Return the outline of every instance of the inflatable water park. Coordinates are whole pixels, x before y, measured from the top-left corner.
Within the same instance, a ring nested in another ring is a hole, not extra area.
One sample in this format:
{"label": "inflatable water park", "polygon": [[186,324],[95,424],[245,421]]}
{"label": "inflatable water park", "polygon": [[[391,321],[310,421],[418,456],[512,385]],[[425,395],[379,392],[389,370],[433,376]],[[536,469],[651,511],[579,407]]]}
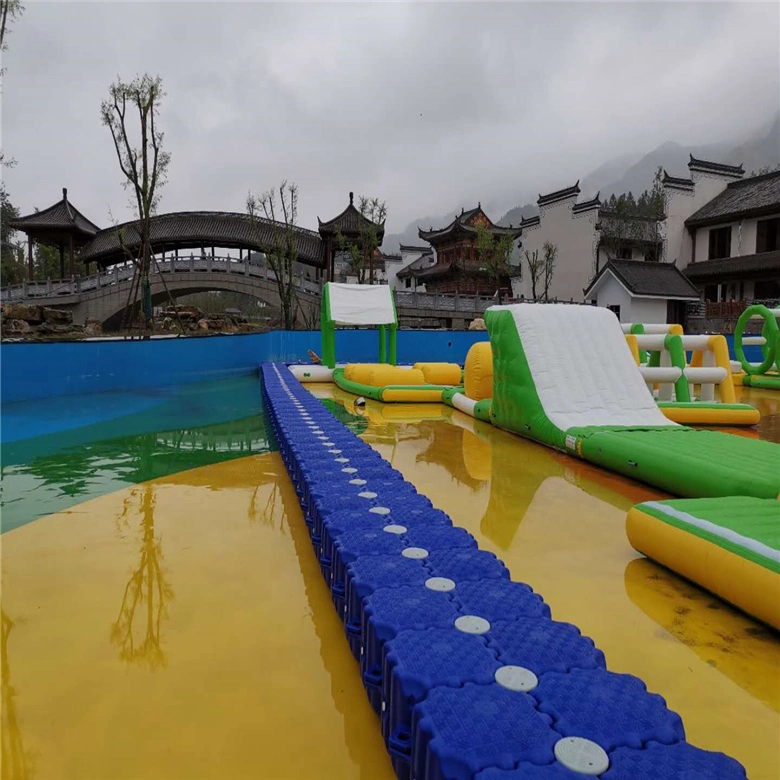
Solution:
{"label": "inflatable water park", "polygon": [[[686,336],[678,325],[621,324],[610,310],[590,306],[528,303],[492,306],[485,313],[486,339],[471,346],[464,364],[428,362],[397,365],[397,319],[388,287],[327,283],[322,304],[322,363],[262,365],[264,394],[284,461],[306,520],[315,557],[330,592],[398,778],[418,779],[622,778],[745,778],[745,769],[733,758],[689,744],[682,720],[637,677],[609,669],[602,651],[574,625],[556,621],[540,592],[512,578],[503,563],[421,493],[370,446],[332,417],[306,388],[307,383],[333,383],[360,410],[369,402],[389,407],[443,405],[496,428],[676,497],[639,503],[627,512],[625,534],[636,551],[774,629],[780,631],[780,445],[731,432],[760,421],[758,409],[735,401],[735,384],[776,387],[780,312],[752,306],[742,317],[736,336],[739,380],[723,335]],[[338,363],[338,326],[378,329],[377,363]],[[761,336],[744,336],[745,325],[756,316],[764,320]],[[744,346],[761,346],[764,359],[758,364],[745,361]]]}

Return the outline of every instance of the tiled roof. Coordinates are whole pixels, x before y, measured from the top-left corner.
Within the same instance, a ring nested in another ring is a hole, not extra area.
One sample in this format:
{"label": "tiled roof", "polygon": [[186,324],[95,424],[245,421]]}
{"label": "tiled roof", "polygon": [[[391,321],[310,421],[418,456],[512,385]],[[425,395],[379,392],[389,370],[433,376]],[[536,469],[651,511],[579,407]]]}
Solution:
{"label": "tiled roof", "polygon": [[662,185],[677,189],[692,190],[695,185],[692,179],[686,179],[671,176],[664,170],[663,174]]}
{"label": "tiled roof", "polygon": [[601,207],[600,195],[599,191],[592,200],[575,203],[573,210],[574,213],[580,213]]}
{"label": "tiled roof", "polygon": [[541,220],[539,215],[535,215],[526,219],[527,218],[522,218],[521,223],[521,228],[536,226],[540,225]]}
{"label": "tiled roof", "polygon": [[[196,211],[165,214],[153,217],[150,224],[151,240],[154,250],[181,248],[198,248],[202,246],[241,247],[265,252],[274,246],[274,236],[271,221],[263,219],[251,220],[247,214],[237,213]],[[139,223],[135,221],[100,231],[84,247],[78,257],[83,261],[97,261],[105,266],[125,260],[119,240],[119,231],[123,232],[125,245],[132,249],[137,247],[140,242]],[[299,260],[307,265],[324,266],[321,236],[313,231],[295,227]]]}
{"label": "tiled roof", "polygon": [[482,213],[494,235],[511,235],[518,238],[522,230],[518,227],[501,227],[494,224],[481,209],[481,203],[475,208],[463,212],[445,227],[440,229],[431,228],[428,232],[418,228],[419,237],[433,244],[448,237],[452,234],[459,232],[474,236],[477,232],[477,228],[467,223],[476,215]]}
{"label": "tiled roof", "polygon": [[436,267],[431,262],[431,253],[422,256],[411,263],[402,269],[397,274],[397,278],[404,278],[414,276],[418,276],[420,271],[433,267]]}
{"label": "tiled roof", "polygon": [[688,165],[689,170],[710,173],[714,173],[741,178],[744,174],[744,169],[741,165],[735,166],[709,161],[702,160],[695,158],[691,153]]}
{"label": "tiled roof", "polygon": [[29,232],[39,231],[60,232],[73,232],[80,233],[86,236],[93,236],[101,229],[88,219],[67,200],[67,189],[63,188],[63,199],[48,208],[11,221],[9,226],[14,229]]}
{"label": "tiled roof", "polygon": [[691,280],[704,280],[719,277],[751,275],[761,273],[780,273],[780,250],[737,257],[725,258],[695,263],[687,267],[684,273]]}
{"label": "tiled roof", "polygon": [[570,187],[544,195],[538,195],[537,205],[542,206],[547,205],[576,196],[580,193],[579,181],[578,179],[574,186]]}
{"label": "tiled roof", "polygon": [[[361,214],[359,210],[354,206],[353,199],[353,193],[350,192],[349,196],[350,202],[346,209],[337,216],[329,221],[323,222],[318,217],[319,229],[319,233],[322,237],[333,236],[340,232],[344,236],[359,234],[362,229],[373,224],[368,218]],[[384,236],[384,223],[376,225],[379,241],[381,242]]]}
{"label": "tiled roof", "polygon": [[752,216],[760,216],[765,214],[780,213],[780,171],[773,172],[729,183],[723,192],[718,195],[689,217],[685,223],[689,228],[731,221]]}
{"label": "tiled roof", "polygon": [[422,254],[432,254],[433,250],[431,246],[423,246],[405,245],[401,244],[399,248],[401,252],[407,252],[411,253],[415,252],[419,252]]}
{"label": "tiled roof", "polygon": [[700,295],[698,290],[674,264],[657,262],[621,260],[611,260],[600,271],[584,292],[586,297],[606,273],[610,272],[634,295],[670,298],[699,300]]}

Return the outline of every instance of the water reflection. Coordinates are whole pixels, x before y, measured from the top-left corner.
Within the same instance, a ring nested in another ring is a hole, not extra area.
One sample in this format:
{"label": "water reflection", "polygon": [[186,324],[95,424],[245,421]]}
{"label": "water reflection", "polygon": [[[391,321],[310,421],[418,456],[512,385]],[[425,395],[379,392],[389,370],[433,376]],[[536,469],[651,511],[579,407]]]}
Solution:
{"label": "water reflection", "polygon": [[122,661],[146,666],[150,670],[166,667],[166,660],[161,641],[161,628],[163,620],[168,618],[167,604],[175,598],[173,589],[166,577],[162,547],[162,539],[155,534],[154,513],[156,499],[154,486],[148,485],[131,492],[117,521],[118,527],[122,529],[130,525],[130,508],[137,501],[140,518],[139,533],[139,561],[132,573],[124,591],[118,616],[110,631],[110,642],[119,649],[119,656]]}
{"label": "water reflection", "polygon": [[[379,724],[363,691],[358,666],[350,652],[342,624],[335,612],[332,601],[311,545],[311,541],[300,511],[295,493],[288,481],[280,480],[283,486],[279,490],[282,511],[288,522],[291,536],[303,579],[310,618],[317,638],[324,668],[330,678],[330,693],[335,707],[342,717],[345,743],[350,758],[364,780],[391,780],[395,777],[380,738]],[[298,518],[290,523],[289,518]]]}
{"label": "water reflection", "polygon": [[2,736],[0,762],[2,780],[31,780],[34,775],[34,759],[24,745],[16,705],[17,692],[11,681],[8,651],[8,641],[15,623],[4,611],[0,610],[1,631],[0,638],[0,665],[2,700]]}
{"label": "water reflection", "polygon": [[646,558],[633,559],[626,567],[624,578],[626,593],[633,603],[647,616],[712,667],[716,668],[753,696],[763,701],[774,710],[780,712],[780,669],[777,656],[777,635],[770,629],[756,622],[713,595],[696,587]]}
{"label": "water reflection", "polygon": [[[20,455],[13,443],[3,447],[3,467],[2,532],[8,531],[42,516],[132,484],[136,484],[184,471],[273,449],[264,415],[254,415],[229,422],[210,425],[149,432],[73,446],[58,446],[55,452],[35,456],[27,462],[14,462]],[[60,437],[67,439],[71,434],[63,432]]]}

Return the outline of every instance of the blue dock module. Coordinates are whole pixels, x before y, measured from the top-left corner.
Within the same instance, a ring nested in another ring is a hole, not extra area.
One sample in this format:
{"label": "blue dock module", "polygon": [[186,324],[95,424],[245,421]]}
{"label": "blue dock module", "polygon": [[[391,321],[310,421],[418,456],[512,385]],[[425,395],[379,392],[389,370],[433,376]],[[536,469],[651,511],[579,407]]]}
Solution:
{"label": "blue dock module", "polygon": [[528,585],[512,581],[508,570],[494,554],[479,549],[475,538],[435,507],[382,458],[329,413],[280,363],[262,364],[263,392],[283,459],[301,505],[317,559],[354,656],[396,774],[404,780],[575,780],[593,776],[608,780],[690,780],[746,780],[743,766],[723,754],[704,751],[686,743],[682,719],[636,677],[608,671],[603,653],[573,625],[553,620],[547,605]]}

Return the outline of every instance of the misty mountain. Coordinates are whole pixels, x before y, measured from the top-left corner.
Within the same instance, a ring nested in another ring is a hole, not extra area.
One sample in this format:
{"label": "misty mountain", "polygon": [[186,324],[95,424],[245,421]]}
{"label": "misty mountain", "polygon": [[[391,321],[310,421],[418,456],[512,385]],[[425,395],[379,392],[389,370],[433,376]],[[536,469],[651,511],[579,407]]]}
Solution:
{"label": "misty mountain", "polygon": [[[610,162],[583,178],[580,185],[583,195],[591,196],[600,189],[602,197],[631,191],[636,195],[649,188],[658,167],[662,167],[671,175],[685,178],[689,177],[688,164],[691,153],[697,158],[734,165],[743,164],[747,176],[763,167],[777,165],[780,161],[780,112],[770,125],[758,131],[744,141],[715,143],[695,146],[666,142],[628,166],[611,181],[606,181],[600,173]],[[612,162],[618,163],[619,157]],[[620,170],[617,164],[614,170]]]}
{"label": "misty mountain", "polygon": [[426,230],[430,228],[441,228],[450,224],[461,211],[457,210],[441,216],[425,216],[415,220],[407,225],[401,233],[386,234],[381,249],[386,253],[398,253],[399,245],[428,246],[427,242],[418,237],[418,228]]}
{"label": "misty mountain", "polygon": [[[599,192],[602,200],[612,194],[619,194],[631,191],[636,195],[651,187],[656,170],[662,166],[671,176],[689,177],[688,162],[692,153],[697,158],[734,165],[743,164],[747,176],[766,166],[776,166],[780,161],[780,111],[771,123],[759,128],[744,139],[693,146],[668,141],[646,154],[636,153],[620,155],[605,162],[580,180],[581,199],[589,198]],[[442,227],[450,223],[460,211],[453,211],[438,217],[426,216],[412,222],[400,233],[387,235],[382,248],[387,252],[398,252],[398,244],[426,245],[417,235],[417,228]],[[528,203],[511,208],[496,223],[503,226],[519,224],[522,218],[528,218],[538,213],[536,204]],[[536,187],[538,192],[545,193],[550,189],[543,184]],[[577,171],[572,171],[572,181],[577,179]],[[483,204],[491,194],[487,193],[483,198]]]}

